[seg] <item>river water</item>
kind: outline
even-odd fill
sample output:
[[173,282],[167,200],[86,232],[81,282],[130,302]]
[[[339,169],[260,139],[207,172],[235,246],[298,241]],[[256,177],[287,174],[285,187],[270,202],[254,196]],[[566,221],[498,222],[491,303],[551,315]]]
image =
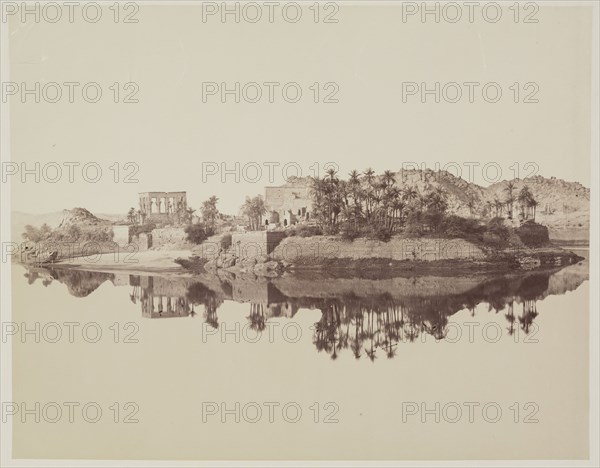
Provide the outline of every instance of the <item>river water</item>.
[[180,459],[474,459],[584,458],[588,450],[588,401],[589,291],[587,250],[573,250],[587,259],[569,267],[502,275],[440,275],[387,277],[365,274],[358,278],[305,274],[266,279],[230,275],[157,276],[58,269],[29,269],[13,265],[12,287],[13,401],[22,406],[13,417],[13,454],[17,458]]

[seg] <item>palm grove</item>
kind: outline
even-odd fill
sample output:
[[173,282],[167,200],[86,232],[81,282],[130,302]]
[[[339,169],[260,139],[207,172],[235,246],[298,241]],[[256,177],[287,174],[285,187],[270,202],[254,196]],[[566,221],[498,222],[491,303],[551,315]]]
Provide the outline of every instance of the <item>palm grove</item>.
[[475,200],[470,199],[466,203],[472,218],[465,218],[447,214],[448,206],[448,194],[439,186],[432,186],[422,192],[413,186],[401,187],[397,182],[395,174],[389,170],[378,176],[370,167],[361,174],[355,170],[350,173],[348,180],[339,179],[335,170],[330,169],[325,177],[312,179],[311,194],[313,205],[313,214],[325,234],[340,234],[347,239],[365,236],[387,241],[395,233],[404,233],[415,236],[433,233],[440,235],[461,236],[480,231],[480,224],[474,217],[493,218],[490,222],[492,230],[502,225],[501,217],[506,213],[509,219],[513,218],[515,209],[519,208],[519,216],[524,220],[535,219],[535,210],[537,203],[529,188],[525,185],[517,194],[514,182],[507,182],[504,188],[505,199],[496,198],[493,202],[487,202],[477,213]]
[[[388,170],[379,175],[369,168],[361,173],[353,169],[347,180],[340,179],[335,170],[330,169],[324,178],[311,178],[310,193],[312,204],[312,218],[318,226],[311,227],[304,226],[288,229],[290,235],[299,234],[304,236],[318,234],[339,235],[348,241],[362,236],[387,241],[395,234],[404,234],[412,236],[431,234],[455,237],[466,237],[483,234],[487,230],[504,238],[507,234],[507,228],[503,226],[502,218],[505,214],[509,220],[517,216],[523,220],[535,220],[537,201],[526,184],[518,192],[513,181],[507,181],[502,192],[503,197],[478,205],[474,199],[466,200],[465,205],[471,216],[467,218],[448,213],[449,197],[443,187],[430,185],[421,191],[415,186],[400,186],[393,172]],[[217,208],[218,197],[213,196],[202,203],[200,210],[202,221],[193,225],[192,216],[195,210],[188,208],[184,220],[189,241],[199,243],[216,232],[218,221],[224,218]],[[262,196],[258,195],[254,197],[247,197],[241,208],[241,213],[247,221],[247,230],[264,230],[263,218],[269,210]],[[136,218],[133,207],[127,215],[131,223],[135,224]],[[480,218],[491,218],[485,226],[480,222]]]

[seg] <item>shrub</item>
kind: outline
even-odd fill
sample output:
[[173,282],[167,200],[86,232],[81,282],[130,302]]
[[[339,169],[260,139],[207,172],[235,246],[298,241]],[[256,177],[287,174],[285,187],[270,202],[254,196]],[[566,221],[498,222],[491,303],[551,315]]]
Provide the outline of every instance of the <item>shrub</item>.
[[499,248],[507,244],[510,236],[510,231],[508,227],[504,225],[504,220],[499,217],[493,217],[487,224],[485,232],[483,234],[483,241],[487,244]]
[[462,238],[479,237],[485,231],[485,227],[479,225],[478,221],[475,219],[462,217],[454,215],[450,215],[445,217],[441,224],[441,231],[447,236],[451,238]]
[[311,225],[298,225],[295,229],[297,235],[301,237],[310,237],[320,235],[323,233],[320,227],[319,226]]
[[220,243],[222,250],[226,250],[230,248],[232,244],[232,234],[230,233],[225,233],[221,238]]
[[381,241],[386,242],[390,241],[391,237],[391,233],[389,229],[385,227],[381,226],[374,226],[369,229],[367,233],[367,237],[371,239],[375,239]]
[[39,229],[31,225],[25,225],[25,231],[22,235],[22,238],[27,241],[35,242],[39,242],[44,241],[49,239],[52,233],[52,229],[45,222]]
[[184,229],[187,239],[191,243],[196,244],[200,244],[206,240],[211,234],[212,236],[211,230],[206,228],[201,222],[197,224],[191,224],[187,225]]
[[105,242],[109,242],[113,240],[114,234],[111,228],[105,228],[103,229],[95,229],[89,232],[90,239],[88,239],[92,241]]
[[423,234],[423,226],[421,212],[413,210],[408,213],[406,221],[405,229],[404,230],[407,235],[419,237]]
[[497,236],[504,241],[508,240],[510,234],[509,227],[505,226],[503,218],[498,217],[494,217],[487,223],[486,232],[493,234]]
[[548,230],[545,226],[538,224],[533,221],[527,221],[515,230],[516,233],[520,239],[526,246],[531,247],[543,246],[549,242],[549,234]]
[[335,235],[339,233],[339,225],[335,224],[330,224],[323,227],[323,234],[328,235]]
[[437,232],[441,225],[444,216],[443,212],[436,210],[430,209],[423,213],[421,218],[423,223],[430,228],[428,230]]
[[360,236],[360,230],[356,227],[354,223],[349,221],[347,221],[342,224],[340,231],[341,239],[345,241],[352,241]]
[[53,231],[48,240],[55,241],[66,241],[73,242],[77,241],[86,242],[112,242],[114,235],[112,228],[106,225],[100,226],[94,226],[78,225],[72,224],[67,227],[59,228]]
[[81,229],[76,225],[70,225],[67,231],[67,236],[72,240],[76,240],[80,238],[81,236]]

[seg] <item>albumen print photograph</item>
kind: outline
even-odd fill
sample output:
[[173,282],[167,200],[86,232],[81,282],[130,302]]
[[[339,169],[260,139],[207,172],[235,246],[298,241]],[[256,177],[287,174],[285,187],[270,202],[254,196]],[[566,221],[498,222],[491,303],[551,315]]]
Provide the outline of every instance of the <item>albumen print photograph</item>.
[[1,467],[376,466],[598,466],[598,22],[599,2],[289,1],[1,1],[1,204]]

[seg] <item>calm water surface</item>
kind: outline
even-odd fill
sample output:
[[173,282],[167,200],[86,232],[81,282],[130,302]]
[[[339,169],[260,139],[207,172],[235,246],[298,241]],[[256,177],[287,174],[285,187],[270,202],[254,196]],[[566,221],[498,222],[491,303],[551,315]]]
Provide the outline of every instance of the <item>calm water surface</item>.
[[[14,421],[13,450],[24,457],[119,458],[133,454],[133,458],[224,459],[257,458],[361,459],[470,458],[484,455],[500,458],[578,458],[587,455],[588,267],[587,261],[560,269],[504,275],[375,277],[351,278],[307,274],[265,279],[227,274],[192,277],[167,277],[57,269],[13,269],[13,322],[42,327],[39,344],[27,334],[13,341],[13,401],[94,401],[106,410],[101,420],[93,425],[84,421],[32,424]],[[115,411],[107,409],[114,403],[135,403],[137,423],[114,422]],[[470,402],[502,409],[495,423],[478,409],[470,422],[465,404]],[[432,416],[406,415],[412,404],[434,410]],[[302,411],[297,421],[280,410],[287,404]],[[449,412],[457,406],[465,410],[462,416]],[[222,420],[221,409],[233,411]],[[268,407],[276,408],[269,421]],[[587,258],[587,250],[575,251]],[[219,409],[208,416],[207,409]]]

